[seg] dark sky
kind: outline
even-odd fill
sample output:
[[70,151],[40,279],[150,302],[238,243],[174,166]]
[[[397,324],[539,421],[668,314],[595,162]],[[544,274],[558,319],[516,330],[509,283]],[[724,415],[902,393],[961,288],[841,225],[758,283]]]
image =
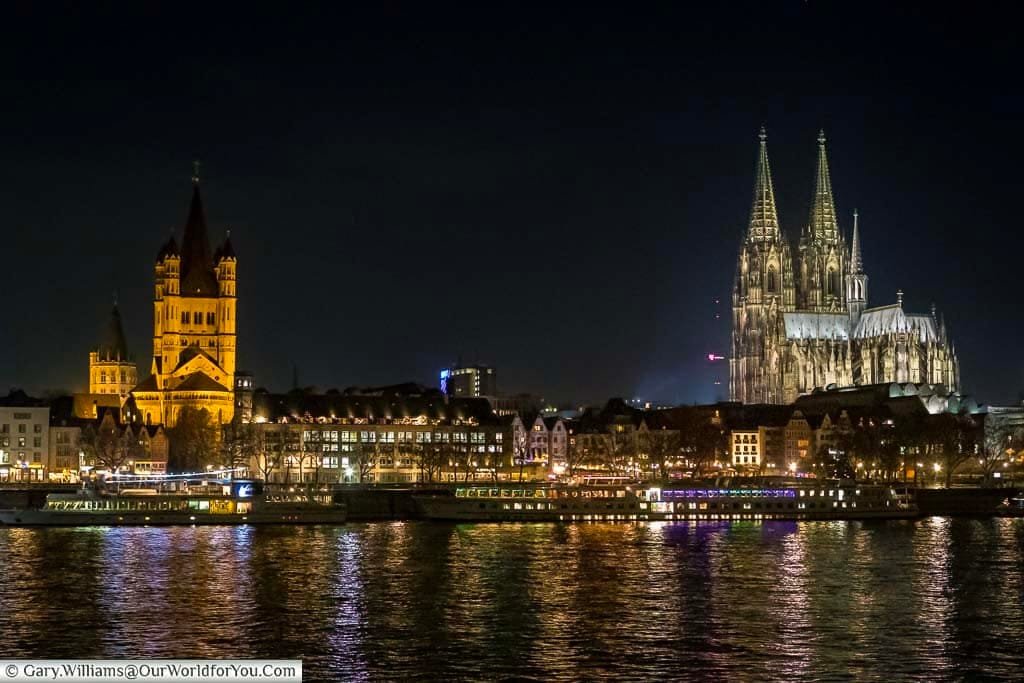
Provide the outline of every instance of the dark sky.
[[518,3],[475,3],[467,9],[428,3],[370,3],[361,10],[254,13],[252,6],[215,10],[206,3],[142,3],[139,8],[87,13],[77,5],[22,3],[5,8],[0,36],[3,257],[0,291],[5,323],[0,338],[0,384],[38,391],[85,389],[87,357],[117,289],[141,377],[149,372],[153,258],[173,225],[180,232],[186,215],[191,159],[202,159],[204,198],[216,239],[229,227],[239,258],[240,364],[271,389],[287,390],[296,363],[302,383],[327,388],[414,380],[433,383],[438,369],[458,356],[497,365],[501,389],[577,401],[636,395],[672,401],[708,401],[725,394],[704,355],[727,351],[729,302],[737,246],[750,208],[758,126],[766,123],[781,220],[791,236],[806,222],[813,180],[817,129],[825,127],[842,229],[858,207],[872,305],[890,303],[902,287],[909,307],[925,312],[933,300],[944,313],[960,354],[964,387],[988,403],[1016,400],[1024,385],[1020,271],[1022,236],[1020,49],[1011,15],[947,13],[935,3],[909,10],[865,3],[788,2],[620,5],[623,10],[527,8]]

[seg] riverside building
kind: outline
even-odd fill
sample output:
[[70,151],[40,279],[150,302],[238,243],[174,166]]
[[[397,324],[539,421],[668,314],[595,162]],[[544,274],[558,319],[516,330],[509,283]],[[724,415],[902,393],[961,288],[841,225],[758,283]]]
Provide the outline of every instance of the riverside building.
[[510,422],[495,416],[486,400],[446,398],[435,392],[414,396],[386,395],[345,395],[338,392],[315,394],[300,391],[277,395],[259,391],[254,392],[250,473],[271,482],[316,482],[407,483],[433,481],[493,480],[506,478],[512,470],[512,443]]

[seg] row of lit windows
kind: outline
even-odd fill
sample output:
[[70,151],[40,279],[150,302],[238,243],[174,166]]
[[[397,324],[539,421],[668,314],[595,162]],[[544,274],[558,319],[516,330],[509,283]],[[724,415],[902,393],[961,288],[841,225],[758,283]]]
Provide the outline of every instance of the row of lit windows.
[[[100,371],[100,383],[103,384],[108,383],[108,373],[105,371]],[[127,373],[123,369],[120,373],[120,383],[122,384],[127,383]],[[111,383],[117,382],[117,372],[111,371],[109,375],[109,379]]]
[[[386,444],[401,443],[441,443],[446,442],[482,444],[487,442],[487,432],[438,432],[434,433],[428,432],[359,431],[305,430],[302,434],[303,440],[307,442],[350,443],[382,443]],[[493,441],[500,443],[503,439],[503,434],[495,431]],[[270,432],[268,436],[275,438]]]
[[[0,464],[7,465],[11,464],[11,458],[12,454],[5,451],[0,451]],[[32,455],[32,463],[41,463],[41,452],[34,452]],[[26,462],[26,453],[23,451],[18,451],[16,459],[21,462]]]
[[[199,325],[203,323],[203,312],[199,311],[193,311],[191,317],[191,322],[195,325]],[[215,325],[215,313],[207,311],[205,317],[206,325]],[[181,311],[181,324],[189,324],[190,320],[190,316],[188,311]]]
[[[0,434],[6,434],[10,433],[10,423],[5,423],[0,426]],[[17,433],[24,434],[27,432],[27,426],[24,422],[17,424]],[[42,424],[37,423],[33,425],[33,432],[37,434],[42,433]]]
[[[200,311],[180,311],[179,319],[181,324],[186,325],[190,324],[197,325],[201,325],[205,322],[206,325],[214,325],[216,322],[216,316],[215,312],[209,311],[204,312]],[[230,320],[230,306],[222,306],[222,319],[225,321]],[[167,312],[166,318],[170,319],[174,317],[176,308],[171,306]]]

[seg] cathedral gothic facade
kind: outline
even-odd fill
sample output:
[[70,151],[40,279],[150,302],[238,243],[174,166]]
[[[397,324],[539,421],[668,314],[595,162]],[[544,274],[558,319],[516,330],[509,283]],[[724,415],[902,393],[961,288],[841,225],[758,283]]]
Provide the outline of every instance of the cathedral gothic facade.
[[234,377],[236,370],[236,332],[237,326],[236,257],[229,235],[215,251],[211,251],[198,177],[194,175],[192,198],[180,248],[172,235],[159,251],[154,268],[154,286],[153,352],[150,375],[131,391],[137,410],[147,424],[175,425],[182,408],[207,409],[214,423],[226,423],[232,420],[234,408]]
[[959,391],[959,365],[944,323],[933,308],[928,314],[905,312],[900,291],[895,304],[868,307],[868,278],[863,265],[857,213],[853,213],[853,227],[849,245],[840,229],[831,186],[824,134],[819,133],[816,181],[809,219],[796,244],[791,244],[780,227],[767,152],[766,135],[762,127],[750,223],[740,249],[732,298],[733,321],[730,363],[730,400],[746,403],[786,404],[817,389],[884,383],[929,383],[953,392]]

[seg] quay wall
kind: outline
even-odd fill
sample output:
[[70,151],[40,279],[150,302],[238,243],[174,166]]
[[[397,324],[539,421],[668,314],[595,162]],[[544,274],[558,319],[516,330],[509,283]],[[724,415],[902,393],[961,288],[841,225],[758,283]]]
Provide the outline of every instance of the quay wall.
[[915,496],[920,516],[991,516],[996,514],[998,507],[1006,500],[1018,495],[1018,490],[1010,488],[989,488],[916,489]]

